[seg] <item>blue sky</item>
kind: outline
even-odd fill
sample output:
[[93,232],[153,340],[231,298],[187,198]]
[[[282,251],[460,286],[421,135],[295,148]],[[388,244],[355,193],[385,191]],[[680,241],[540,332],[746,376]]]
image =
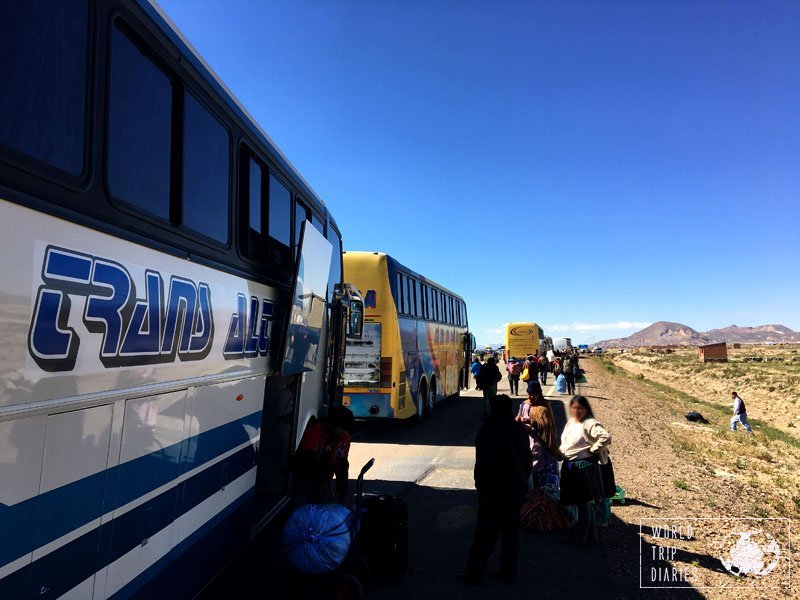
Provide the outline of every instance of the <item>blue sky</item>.
[[800,330],[800,233],[800,2],[704,0],[496,2],[467,0],[292,2],[164,0],[163,8],[329,205],[343,231],[346,249],[385,251],[466,298],[471,326],[481,343],[499,342],[502,323],[534,319],[550,333],[585,341],[625,335],[658,319],[682,322],[700,330],[729,325],[780,323]]

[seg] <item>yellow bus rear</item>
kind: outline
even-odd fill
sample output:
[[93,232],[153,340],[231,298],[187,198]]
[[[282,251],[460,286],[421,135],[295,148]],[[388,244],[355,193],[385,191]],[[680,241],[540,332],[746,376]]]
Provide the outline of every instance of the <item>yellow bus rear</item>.
[[534,322],[519,322],[506,324],[505,347],[504,355],[506,360],[513,357],[518,358],[523,358],[529,355],[538,355],[541,347],[540,340],[543,339],[543,330]]
[[364,334],[360,340],[348,339],[345,363],[343,404],[350,407],[357,418],[405,418],[427,416],[441,399],[455,394],[468,385],[468,371],[472,348],[471,337],[468,332],[466,306],[461,298],[399,263],[383,252],[344,252],[344,278],[360,290],[364,303]]

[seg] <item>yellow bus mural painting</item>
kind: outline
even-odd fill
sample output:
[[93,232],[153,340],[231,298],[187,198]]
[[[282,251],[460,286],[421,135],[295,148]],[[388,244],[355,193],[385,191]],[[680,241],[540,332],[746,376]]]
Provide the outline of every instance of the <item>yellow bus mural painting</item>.
[[506,323],[506,331],[504,357],[507,361],[510,357],[523,358],[529,355],[539,355],[541,351],[545,351],[544,345],[545,338],[543,329],[533,322]]
[[462,298],[419,274],[405,267],[383,252],[344,252],[344,278],[363,293],[365,310],[363,338],[356,340],[348,339],[344,373],[344,402],[358,418],[425,418],[432,412],[437,402],[458,392],[468,385],[468,372],[473,342],[469,333],[466,306]]

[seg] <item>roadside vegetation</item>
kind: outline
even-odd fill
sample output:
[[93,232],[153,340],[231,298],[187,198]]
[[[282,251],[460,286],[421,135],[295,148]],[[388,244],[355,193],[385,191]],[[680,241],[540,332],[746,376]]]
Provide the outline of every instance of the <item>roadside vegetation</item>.
[[745,346],[739,349],[728,349],[729,362],[700,363],[696,348],[688,348],[669,351],[662,349],[638,349],[620,354],[613,351],[604,356],[604,360],[633,374],[640,374],[650,380],[662,383],[691,395],[697,399],[713,405],[730,407],[730,390],[737,390],[747,403],[749,416],[788,433],[793,437],[800,436],[800,345],[780,346]]
[[[725,491],[749,490],[758,500],[749,506],[753,516],[773,517],[778,516],[795,517],[800,510],[800,433],[780,415],[797,410],[798,382],[786,383],[799,376],[800,362],[794,361],[796,349],[783,349],[782,362],[699,363],[695,351],[653,356],[646,351],[606,355],[596,360],[605,371],[628,380],[634,385],[649,388],[647,394],[658,402],[665,412],[669,443],[680,456],[694,465],[698,472],[726,482]],[[729,431],[732,406],[721,396],[736,388],[746,400],[751,424],[756,432],[755,437]],[[729,499],[709,494],[703,502],[711,509],[731,510]],[[690,492],[701,487],[687,477],[672,481],[673,488]],[[780,386],[782,391],[771,399],[757,398],[757,389]],[[690,411],[698,411],[709,421],[707,425],[689,422],[683,416]],[[696,393],[701,387],[692,374],[701,374],[708,383],[702,394]],[[762,355],[775,356],[780,352],[770,348]],[[762,406],[773,406],[765,416],[760,411]]]

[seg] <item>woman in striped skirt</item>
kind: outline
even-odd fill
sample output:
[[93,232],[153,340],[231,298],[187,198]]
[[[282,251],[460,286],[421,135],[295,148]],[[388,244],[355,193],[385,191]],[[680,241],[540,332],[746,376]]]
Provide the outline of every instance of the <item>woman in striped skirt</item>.
[[562,433],[560,450],[564,457],[561,469],[561,501],[564,506],[576,505],[578,517],[575,526],[564,540],[569,543],[582,545],[597,538],[594,510],[592,504],[596,499],[604,498],[604,493],[600,465],[608,461],[607,449],[612,439],[607,430],[595,419],[589,401],[584,396],[576,396],[570,402],[570,418]]

